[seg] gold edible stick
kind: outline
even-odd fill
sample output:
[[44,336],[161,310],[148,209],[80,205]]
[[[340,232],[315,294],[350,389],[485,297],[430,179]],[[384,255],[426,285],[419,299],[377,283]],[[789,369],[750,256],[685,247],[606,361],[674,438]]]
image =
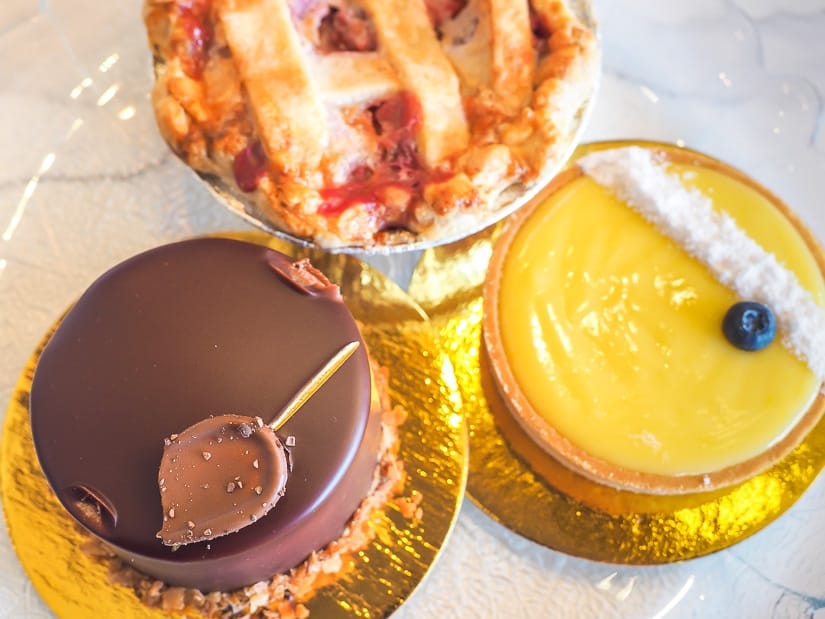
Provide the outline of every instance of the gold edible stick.
[[276,416],[268,425],[271,429],[276,431],[281,428],[314,393],[335,373],[360,345],[358,341],[352,341],[344,346],[317,372],[307,381]]

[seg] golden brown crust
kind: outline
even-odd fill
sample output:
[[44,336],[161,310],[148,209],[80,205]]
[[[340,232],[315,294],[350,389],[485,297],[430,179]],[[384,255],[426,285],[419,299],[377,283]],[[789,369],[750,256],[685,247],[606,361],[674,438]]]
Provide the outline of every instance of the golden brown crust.
[[[761,454],[732,466],[706,474],[688,475],[662,475],[635,471],[620,467],[593,456],[570,441],[535,411],[522,391],[508,363],[499,328],[498,302],[500,278],[509,247],[521,226],[547,197],[583,173],[574,165],[558,175],[524,208],[510,222],[498,240],[491,259],[484,287],[483,337],[495,384],[510,412],[521,428],[537,445],[568,468],[592,480],[615,488],[651,494],[683,494],[715,490],[744,481],[764,471],[790,453],[825,415],[825,395],[820,391],[806,412],[786,436]],[[825,275],[825,254],[811,233],[785,204],[765,188],[743,174],[711,158],[685,150],[660,150],[661,156],[671,161],[705,166],[721,171],[752,187],[767,197],[795,227],[813,255],[821,271]]]
[[[162,136],[186,163],[203,175],[220,176],[224,190],[247,207],[247,213],[269,225],[324,246],[361,246],[453,237],[507,205],[506,189],[533,183],[565,154],[576,123],[592,96],[599,68],[596,38],[560,0],[529,3],[524,0],[469,0],[459,13],[434,24],[426,16],[434,1],[319,0],[295,15],[282,0],[145,0],[144,18],[155,59],[156,80],[152,100]],[[407,113],[414,141],[396,150],[375,120],[376,108],[406,92],[415,102]],[[260,143],[267,159],[250,187],[238,188],[235,165],[240,154]],[[358,186],[342,204],[330,206],[329,189]],[[364,169],[381,177],[366,196],[358,178]],[[329,28],[352,29],[354,42],[330,39]]]

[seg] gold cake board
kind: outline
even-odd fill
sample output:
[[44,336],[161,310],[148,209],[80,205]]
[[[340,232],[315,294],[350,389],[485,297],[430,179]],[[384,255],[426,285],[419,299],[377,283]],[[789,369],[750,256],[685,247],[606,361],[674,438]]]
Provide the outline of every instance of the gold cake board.
[[[305,603],[312,616],[336,618],[357,617],[386,618],[411,595],[433,566],[454,526],[466,484],[468,444],[465,423],[445,379],[452,374],[448,357],[441,351],[439,339],[421,308],[390,280],[352,256],[328,254],[300,248],[258,232],[223,235],[269,246],[296,257],[307,257],[341,288],[346,303],[359,323],[373,359],[390,369],[390,396],[407,411],[407,419],[400,429],[400,452],[407,474],[404,497],[418,491],[423,497],[421,519],[407,519],[395,504],[389,504],[370,519],[376,535],[368,547],[347,559],[342,573]],[[28,362],[16,386],[7,411],[0,448],[0,485],[3,507],[12,542],[24,569],[44,601],[60,619],[85,619],[89,617],[166,618],[180,615],[145,607],[128,587],[110,583],[107,566],[84,553],[81,547],[89,536],[81,532],[50,490],[36,459],[28,416],[28,397],[39,354],[48,339],[48,333]]]

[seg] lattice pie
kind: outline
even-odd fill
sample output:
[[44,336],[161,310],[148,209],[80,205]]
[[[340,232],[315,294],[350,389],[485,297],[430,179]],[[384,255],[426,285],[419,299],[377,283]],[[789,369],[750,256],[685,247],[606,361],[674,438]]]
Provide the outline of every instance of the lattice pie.
[[456,236],[507,202],[511,188],[527,186],[560,158],[576,120],[592,93],[598,66],[596,39],[563,0],[147,0],[144,15],[156,62],[153,102],[161,132],[178,155],[198,172],[216,177],[274,227],[326,246],[355,245],[365,247]]

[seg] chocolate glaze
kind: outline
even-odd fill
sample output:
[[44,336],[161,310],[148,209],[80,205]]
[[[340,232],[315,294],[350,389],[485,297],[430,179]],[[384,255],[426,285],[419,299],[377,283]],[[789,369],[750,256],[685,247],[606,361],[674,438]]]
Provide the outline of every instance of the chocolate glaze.
[[70,310],[43,351],[33,381],[30,404],[33,439],[43,471],[61,502],[79,521],[105,541],[130,564],[168,583],[208,590],[237,588],[288,569],[338,536],[370,486],[379,450],[380,415],[370,413],[370,380],[367,354],[363,345],[278,433],[286,439],[293,437],[289,490],[274,509],[254,524],[224,537],[171,549],[155,536],[163,521],[157,474],[166,437],[211,415],[235,413],[269,419],[318,367],[349,341],[362,339],[350,314],[342,303],[326,294],[306,294],[272,269],[271,261],[280,262],[279,254],[261,246],[225,239],[198,239],[160,247],[129,259],[101,276]]
[[238,415],[218,415],[200,421],[166,440],[158,475],[158,482],[163,510],[163,526],[157,536],[167,545],[181,545],[208,540],[238,531],[265,516],[285,493],[288,472],[287,454],[284,446],[271,428],[264,425],[262,419]]

